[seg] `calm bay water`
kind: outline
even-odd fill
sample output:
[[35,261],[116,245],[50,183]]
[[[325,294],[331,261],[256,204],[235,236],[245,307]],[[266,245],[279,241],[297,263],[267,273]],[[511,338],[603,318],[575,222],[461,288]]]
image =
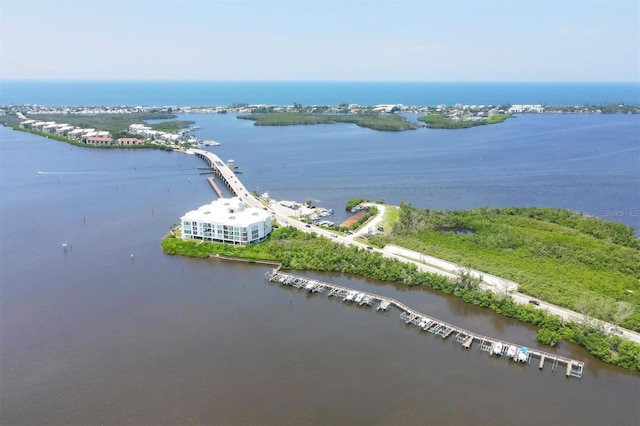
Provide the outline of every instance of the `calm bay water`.
[[[165,256],[158,247],[162,237],[184,212],[211,200],[214,194],[198,170],[202,160],[178,153],[83,149],[0,127],[0,337],[0,420],[5,424],[639,424],[640,376],[599,362],[574,345],[562,344],[556,351],[587,362],[583,380],[565,379],[563,374],[509,363],[422,333],[401,323],[395,311],[385,315],[348,306],[320,295],[308,296],[263,281],[264,267]],[[632,211],[640,206],[639,121],[631,116],[522,116],[499,125],[454,132],[421,130],[396,134],[379,133],[351,126],[261,128],[230,116],[194,116],[201,128],[197,136],[219,140],[223,145],[212,149],[224,159],[235,158],[246,186],[283,199],[312,199],[339,212],[348,198],[362,196],[432,208],[465,208],[483,206],[538,205],[571,208],[602,217],[613,211]],[[535,347],[535,329],[424,289],[409,289],[347,276],[309,272],[305,275],[396,297],[413,307],[476,332]],[[638,227],[637,217],[623,214],[611,218]]]

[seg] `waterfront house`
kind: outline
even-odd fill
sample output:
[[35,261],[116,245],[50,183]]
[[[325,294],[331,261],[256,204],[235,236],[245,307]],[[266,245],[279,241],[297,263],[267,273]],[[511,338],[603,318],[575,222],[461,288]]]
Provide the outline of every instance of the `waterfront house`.
[[167,141],[176,142],[179,140],[180,136],[180,135],[163,132],[158,132],[158,134],[159,138],[164,140]]
[[152,128],[143,124],[131,124],[129,127],[129,133],[134,134],[145,134],[146,131],[148,131],[152,130]]
[[43,126],[42,127],[42,131],[44,132],[53,133],[57,127],[57,124],[54,122],[48,122]]
[[137,138],[129,138],[123,137],[117,139],[118,144],[123,145],[140,145],[144,143],[145,142],[141,139]]
[[239,197],[232,198],[221,198],[188,213],[181,217],[182,239],[197,239],[239,245],[245,245],[264,241],[270,234],[272,230],[271,216],[268,212],[254,207],[245,207],[242,201]]
[[111,145],[112,141],[112,137],[98,136],[89,136],[84,139],[85,143],[93,145]]
[[76,128],[68,132],[67,136],[72,139],[76,140],[80,139],[81,136],[84,131],[84,129],[80,128]]
[[64,136],[68,134],[72,129],[73,131],[73,126],[71,126],[67,124],[59,124],[55,130],[55,132],[56,134]]

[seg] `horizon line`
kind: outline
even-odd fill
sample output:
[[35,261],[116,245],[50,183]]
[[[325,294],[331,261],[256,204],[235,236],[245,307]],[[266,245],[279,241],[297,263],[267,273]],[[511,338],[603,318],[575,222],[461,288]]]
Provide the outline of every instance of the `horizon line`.
[[53,78],[0,78],[0,82],[74,82],[78,83],[89,82],[128,83],[128,82],[143,83],[434,83],[443,84],[478,83],[486,84],[489,83],[497,83],[501,84],[508,83],[533,83],[538,84],[561,83],[565,84],[570,83],[580,84],[585,83],[603,83],[610,84],[614,83],[623,84],[638,84],[640,87],[640,81],[626,80],[345,80],[270,80],[248,79],[244,80],[236,79],[127,79],[93,79],[89,78],[71,79],[65,78],[59,79]]

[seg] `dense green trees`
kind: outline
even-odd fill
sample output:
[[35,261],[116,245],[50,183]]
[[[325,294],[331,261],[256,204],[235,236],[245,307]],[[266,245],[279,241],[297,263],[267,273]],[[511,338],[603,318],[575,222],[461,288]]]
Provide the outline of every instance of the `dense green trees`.
[[189,128],[193,124],[195,124],[195,121],[189,120],[174,120],[170,121],[165,121],[149,125],[155,130],[170,133],[176,132],[180,130]]
[[358,126],[383,131],[393,131],[412,130],[419,127],[417,124],[409,121],[402,116],[390,114],[325,114],[309,113],[292,112],[288,113],[267,113],[240,115],[236,118],[241,119],[253,120],[255,125],[262,126],[278,126],[301,125],[329,124],[342,123],[352,123]]
[[440,113],[432,113],[425,116],[418,117],[418,120],[425,123],[429,128],[446,129],[453,129],[468,128],[481,125],[493,124],[500,123],[513,116],[512,114],[497,114],[483,119],[475,120],[463,119],[465,120],[453,120]]
[[368,201],[369,200],[359,197],[355,198],[353,198],[347,201],[345,208],[346,210],[350,210],[354,207],[364,202]]

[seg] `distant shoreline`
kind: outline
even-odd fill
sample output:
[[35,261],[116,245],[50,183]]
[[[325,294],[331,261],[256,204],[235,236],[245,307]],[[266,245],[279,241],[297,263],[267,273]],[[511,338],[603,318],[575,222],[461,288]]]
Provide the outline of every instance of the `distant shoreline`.
[[577,105],[559,104],[513,104],[507,102],[498,104],[443,104],[404,105],[400,103],[392,104],[360,104],[354,103],[303,105],[298,103],[284,104],[235,103],[224,105],[211,104],[207,105],[176,106],[168,105],[157,106],[145,105],[128,105],[112,106],[96,104],[79,106],[65,105],[7,104],[0,104],[0,116],[12,114],[24,114],[41,115],[58,114],[81,115],[156,113],[175,114],[207,114],[211,113],[252,114],[294,112],[303,113],[351,113],[355,112],[380,113],[422,113],[431,112],[446,113],[453,110],[482,112],[492,109],[503,109],[504,113],[517,114],[543,114],[547,113],[558,114],[583,114],[587,113],[600,114],[640,114],[640,104],[610,103]]
[[[640,114],[640,105],[611,104],[575,106],[549,106],[537,104],[514,105],[510,104],[492,105],[463,105],[458,103],[453,105],[439,104],[435,106],[408,106],[400,104],[381,104],[370,106],[343,103],[336,106],[319,105],[305,106],[298,103],[283,106],[236,104],[227,106],[193,107],[181,107],[163,106],[159,107],[131,106],[110,107],[98,106],[85,106],[81,107],[59,106],[55,107],[31,105],[32,104],[0,106],[0,122],[7,126],[22,126],[21,121],[30,118],[60,120],[73,120],[81,127],[95,127],[91,123],[96,117],[109,116],[124,121],[133,116],[156,114],[160,117],[170,116],[175,118],[177,114],[235,114],[238,119],[252,120],[256,126],[285,126],[347,123],[378,131],[398,132],[426,127],[432,129],[465,129],[482,125],[498,124],[519,114]],[[178,121],[158,123],[168,130],[178,130],[190,125],[191,121]],[[406,118],[406,114],[417,114],[417,123]],[[111,131],[126,132],[126,128],[111,129]],[[83,122],[82,117],[86,117],[87,123]]]

